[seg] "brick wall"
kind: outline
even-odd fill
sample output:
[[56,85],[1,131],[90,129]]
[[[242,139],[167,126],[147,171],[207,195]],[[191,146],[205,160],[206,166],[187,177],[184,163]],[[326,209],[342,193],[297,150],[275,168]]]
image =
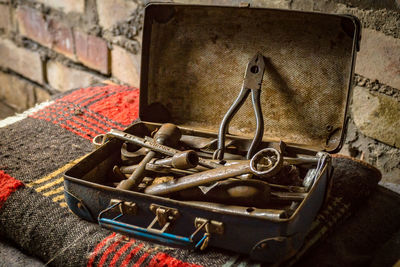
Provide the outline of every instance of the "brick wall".
[[[139,86],[140,36],[143,6],[149,1],[129,0],[0,0],[0,100],[7,103],[7,110],[19,112],[39,102],[47,99],[53,94],[107,79],[117,83],[123,83]],[[363,27],[361,50],[357,57],[355,87],[351,109],[352,118],[349,128],[346,143],[341,152],[364,159],[381,169],[386,183],[400,183],[400,15],[400,0],[384,0],[380,1],[360,0],[248,0],[251,6],[353,14],[361,20]],[[231,5],[239,5],[243,0],[176,0],[181,3]]]
[[[7,106],[7,113],[20,112],[32,106],[36,103],[50,98],[53,94],[88,85],[105,80],[110,80],[116,83],[125,83],[135,86],[139,86],[140,32],[144,3],[139,1],[119,0],[115,1],[99,0],[0,0],[0,101]],[[6,115],[0,113],[0,118]]]

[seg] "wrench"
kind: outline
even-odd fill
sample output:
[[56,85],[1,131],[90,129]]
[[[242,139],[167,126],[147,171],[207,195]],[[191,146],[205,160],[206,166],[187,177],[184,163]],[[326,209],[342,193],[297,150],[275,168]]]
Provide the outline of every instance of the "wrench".
[[[275,148],[265,148],[254,155],[250,161],[245,161],[241,163],[221,167],[217,168],[182,177],[172,181],[160,184],[150,186],[146,188],[145,193],[155,195],[165,195],[185,189],[233,177],[248,173],[252,173],[260,177],[270,177],[278,173],[282,165],[282,156]],[[258,167],[263,164],[262,168]]]

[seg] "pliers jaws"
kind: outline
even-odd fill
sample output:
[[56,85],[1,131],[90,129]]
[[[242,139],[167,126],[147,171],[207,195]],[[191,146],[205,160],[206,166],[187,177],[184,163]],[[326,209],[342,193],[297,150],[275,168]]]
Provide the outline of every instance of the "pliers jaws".
[[259,53],[257,53],[249,62],[247,66],[244,78],[243,87],[247,89],[256,90],[260,90],[262,85],[263,77],[265,69],[265,63],[263,55]]

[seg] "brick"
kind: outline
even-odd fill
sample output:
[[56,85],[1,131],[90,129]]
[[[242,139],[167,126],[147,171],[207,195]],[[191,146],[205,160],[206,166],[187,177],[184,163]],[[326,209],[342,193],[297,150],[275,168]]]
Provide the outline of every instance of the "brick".
[[400,39],[397,39],[371,29],[364,29],[363,31],[361,43],[360,47],[360,51],[357,56],[355,72],[373,80],[376,79],[383,83],[391,86],[400,89]]
[[138,87],[140,78],[140,55],[135,55],[120,47],[115,45],[111,51],[112,65],[112,76],[113,76],[121,81],[134,86]]
[[99,20],[99,23],[103,28],[108,29],[110,28],[119,21],[127,19],[131,13],[136,10],[137,6],[135,2],[127,0],[116,0],[112,1],[108,0],[96,0]]
[[62,54],[71,59],[75,60],[74,47],[74,39],[72,29],[54,19],[50,19],[48,25],[49,25],[49,29],[52,39],[52,49]]
[[51,95],[48,91],[44,89],[39,87],[35,87],[35,97],[36,103],[40,103],[51,99]]
[[16,76],[0,72],[0,76],[1,92],[0,98],[6,103],[11,106],[15,108],[17,112],[21,112],[35,105],[35,90],[37,86],[30,82],[22,79]]
[[400,147],[400,103],[395,99],[385,95],[377,93],[370,93],[367,89],[357,86],[354,91],[352,109],[354,122],[359,130],[365,135],[392,146]]
[[1,120],[8,117],[9,116],[13,116],[15,114],[16,110],[7,105],[0,99],[0,120]]
[[45,46],[50,47],[52,42],[51,40],[51,36],[48,30],[47,23],[43,15],[39,12],[31,8],[20,6],[16,11],[16,18],[18,23],[19,31],[21,34]]
[[94,83],[101,82],[102,78],[95,75],[82,70],[80,70],[66,66],[58,62],[52,61],[47,62],[47,76],[50,86],[60,91],[65,91],[76,88],[86,87]]
[[75,37],[75,47],[77,59],[85,65],[98,71],[105,74],[110,74],[110,63],[109,50],[107,46],[107,42],[103,39],[92,35],[89,35],[80,31],[75,31],[74,35]]
[[0,65],[4,68],[12,70],[33,81],[43,84],[44,81],[43,66],[39,53],[23,48],[17,46],[9,40],[0,40]]
[[43,3],[43,4],[52,8],[60,10],[66,13],[72,12],[83,13],[84,13],[85,9],[85,0],[40,0],[35,0],[38,2]]
[[9,7],[8,5],[0,4],[0,28],[3,29],[8,30],[10,23],[10,12]]
[[58,52],[63,54],[69,58],[75,60],[74,49],[73,33],[71,28],[51,17],[47,18],[42,14],[36,10],[25,6],[19,6],[16,12],[16,16],[18,23],[20,33],[25,36],[45,46],[53,49]]

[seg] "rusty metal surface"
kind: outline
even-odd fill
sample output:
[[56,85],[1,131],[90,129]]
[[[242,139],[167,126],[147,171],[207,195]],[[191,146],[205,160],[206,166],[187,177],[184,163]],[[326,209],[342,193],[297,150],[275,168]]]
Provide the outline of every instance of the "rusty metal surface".
[[[146,11],[151,22],[147,21],[144,36],[144,55],[141,82],[142,93],[147,94],[140,100],[147,100],[148,104],[160,102],[169,110],[175,123],[194,128],[215,131],[240,89],[244,76],[243,68],[255,53],[260,52],[266,57],[266,68],[262,85],[263,91],[261,99],[265,127],[264,138],[275,140],[282,139],[289,143],[304,144],[312,147],[316,150],[333,150],[339,146],[343,129],[348,91],[352,72],[354,41],[357,37],[356,26],[351,18],[343,16],[244,8],[240,9],[229,9],[225,7],[163,6],[150,7]],[[252,137],[256,128],[251,102],[248,100],[232,121],[230,129],[230,133]],[[146,120],[147,116],[142,112],[140,117]]]
[[[144,172],[147,164],[156,156],[156,152],[152,150],[147,153],[146,155],[138,165],[138,166],[129,177],[129,178],[120,182],[117,188],[121,189],[130,190],[134,190],[141,182],[144,176]],[[175,124],[167,123],[162,125],[156,133],[154,137],[156,142],[161,145],[165,143],[176,144],[178,143],[181,136],[181,133],[179,129]]]
[[[329,180],[330,168],[330,160],[325,161],[318,176],[306,197],[295,209],[287,213],[287,204],[267,209],[259,209],[254,207],[225,205],[223,204],[193,201],[181,201],[130,191],[113,188],[112,184],[116,181],[111,174],[113,166],[120,162],[120,149],[122,144],[120,140],[114,139],[106,143],[65,173],[65,189],[67,193],[66,198],[72,211],[83,218],[87,217],[74,205],[71,196],[78,196],[81,202],[87,206],[91,221],[109,206],[111,200],[136,203],[137,214],[133,216],[124,216],[123,222],[140,227],[145,227],[149,226],[149,220],[154,219],[154,215],[148,208],[153,204],[160,205],[178,210],[182,215],[172,226],[169,232],[175,235],[187,236],[193,233],[193,222],[198,218],[205,218],[223,223],[227,226],[224,230],[223,236],[210,239],[210,246],[231,250],[240,253],[250,254],[254,260],[275,261],[286,255],[286,250],[290,248],[295,250],[300,247],[303,236],[300,236],[296,245],[282,244],[277,248],[281,256],[277,257],[276,250],[262,250],[262,253],[254,254],[253,248],[263,240],[268,240],[277,236],[290,237],[299,233],[307,233],[312,221],[322,204]],[[154,129],[152,124],[139,122],[127,128],[128,132],[142,136],[150,134]],[[279,190],[288,191],[284,196],[302,190],[292,190],[291,188],[279,186]],[[123,229],[118,229],[125,233]]]
[[282,158],[280,153],[276,149],[270,148],[261,149],[251,160],[246,160],[230,165],[226,165],[221,167],[200,172],[179,178],[175,180],[160,184],[150,186],[145,189],[145,193],[149,194],[162,196],[182,190],[194,187],[199,186],[229,178],[251,173],[263,179],[274,176],[281,170],[282,164]]
[[173,198],[186,201],[200,201],[225,204],[230,205],[264,208],[271,208],[270,199],[271,190],[268,183],[257,180],[228,179],[223,181],[218,182],[205,192],[198,187],[192,188],[178,192]]

